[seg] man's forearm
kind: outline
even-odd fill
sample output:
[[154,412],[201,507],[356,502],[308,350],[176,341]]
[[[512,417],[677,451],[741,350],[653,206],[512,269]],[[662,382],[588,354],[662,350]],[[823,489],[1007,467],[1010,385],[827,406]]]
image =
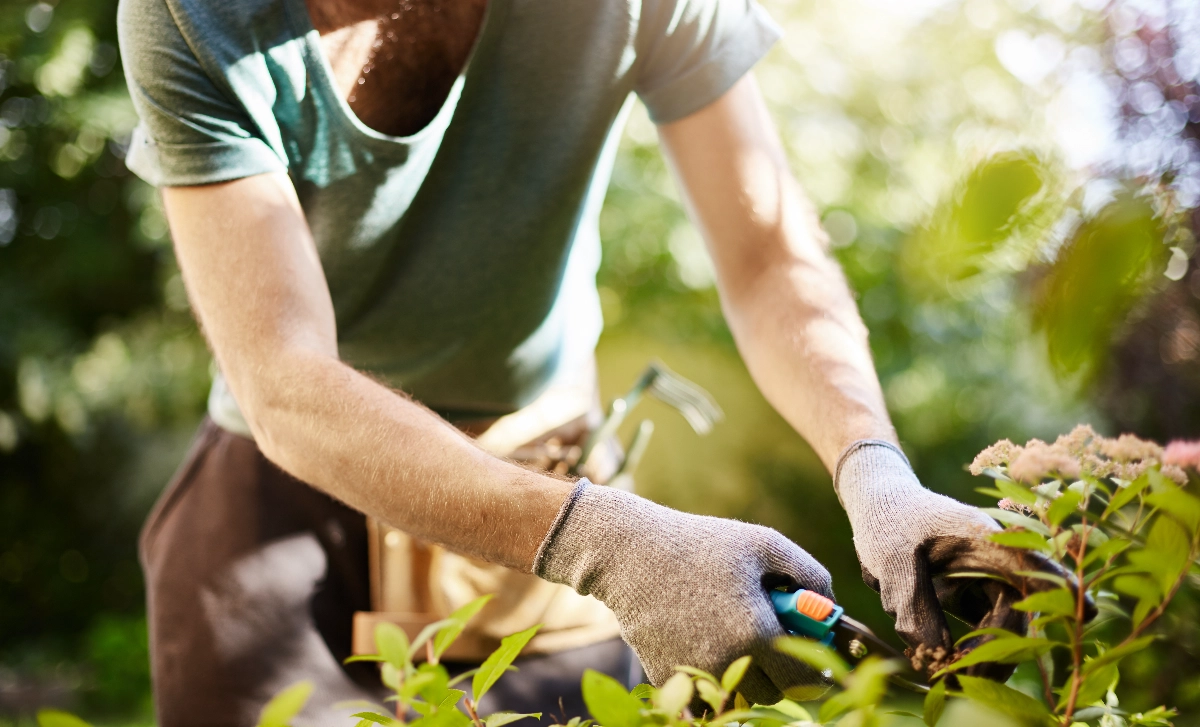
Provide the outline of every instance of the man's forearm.
[[264,454],[290,474],[391,525],[464,554],[527,570],[570,485],[486,454],[444,420],[339,361],[333,308],[315,246],[288,176],[271,173],[216,185],[164,190],[164,200],[178,256],[191,301],[220,366]]
[[[748,368],[764,396],[811,445],[831,471],[844,448],[858,439],[871,438],[896,441],[870,354],[866,330],[838,264],[823,253],[815,241],[803,246],[812,251],[807,255],[762,268],[756,277],[737,293],[726,296],[726,314]],[[790,234],[817,234],[815,217],[810,230],[794,230]]]
[[572,484],[531,471],[486,453],[437,415],[342,363],[321,354],[292,353],[259,374],[255,407],[248,416],[263,454],[290,474],[412,535],[444,545],[455,552],[528,571],[538,547]]
[[759,388],[776,409],[808,440],[831,471],[841,451],[855,440],[865,438],[895,439],[870,355],[866,333],[841,270],[828,255],[817,217],[788,168],[787,158],[753,76],[748,74],[718,101],[682,120],[659,127],[668,161],[680,181],[691,216],[704,235],[715,264],[722,303],[741,352]]

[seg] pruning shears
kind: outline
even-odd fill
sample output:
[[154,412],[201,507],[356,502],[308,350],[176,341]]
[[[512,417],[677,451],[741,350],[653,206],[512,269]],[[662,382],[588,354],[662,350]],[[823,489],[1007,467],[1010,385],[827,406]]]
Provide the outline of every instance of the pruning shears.
[[801,589],[791,592],[775,589],[769,594],[781,623],[789,633],[817,641],[836,650],[841,656],[852,664],[860,661],[872,653],[900,661],[915,678],[910,678],[894,673],[888,676],[891,682],[903,688],[920,693],[929,692],[930,686],[907,666],[910,660],[889,644],[878,637],[865,625],[846,615],[843,608],[827,597],[813,591]]

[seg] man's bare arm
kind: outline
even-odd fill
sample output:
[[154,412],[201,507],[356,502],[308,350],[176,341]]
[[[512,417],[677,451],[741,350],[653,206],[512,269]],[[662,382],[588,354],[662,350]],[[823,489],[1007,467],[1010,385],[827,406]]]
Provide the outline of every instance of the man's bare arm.
[[275,173],[215,185],[164,189],[165,205],[179,261],[192,304],[218,362],[263,454],[290,474],[387,523],[461,553],[528,571],[539,545],[572,485],[529,471],[485,453],[438,416],[339,361],[333,308],[317,251],[289,178]]
[[681,185],[691,217],[701,230],[715,264],[723,308],[741,352],[756,383],[773,406],[811,444],[831,472],[840,453],[854,441],[870,438],[896,441],[868,347],[867,332],[839,266],[828,254],[826,238],[812,207],[788,169],[786,156],[753,76],[747,75],[715,103],[681,120],[658,127],[665,154]]

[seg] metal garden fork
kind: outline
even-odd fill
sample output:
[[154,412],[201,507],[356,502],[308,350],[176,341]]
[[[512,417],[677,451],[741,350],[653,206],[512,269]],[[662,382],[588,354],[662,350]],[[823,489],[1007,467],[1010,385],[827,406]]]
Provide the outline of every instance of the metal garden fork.
[[[677,410],[697,434],[704,435],[710,432],[715,424],[723,419],[724,413],[707,391],[671,370],[660,361],[652,361],[627,394],[613,401],[603,422],[587,439],[579,459],[572,470],[577,473],[583,468],[596,446],[614,435],[629,413],[646,393]],[[654,429],[653,421],[645,420],[640,425],[613,479],[633,471],[644,453]]]

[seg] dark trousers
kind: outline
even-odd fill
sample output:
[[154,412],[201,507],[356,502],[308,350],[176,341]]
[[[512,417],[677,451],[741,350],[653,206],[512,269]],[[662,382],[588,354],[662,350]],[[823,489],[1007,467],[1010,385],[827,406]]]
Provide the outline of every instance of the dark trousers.
[[[350,654],[352,614],[370,607],[365,519],[362,514],[284,473],[264,458],[253,441],[224,431],[206,418],[185,461],[155,507],[143,529],[139,551],[146,577],[154,696],[160,727],[251,727],[263,706],[277,691],[300,680],[312,680],[316,689],[297,725],[341,725],[368,700],[379,704],[386,695],[373,663],[341,664]],[[519,671],[503,677],[481,706],[481,711],[544,712],[543,722],[586,715],[578,685],[586,668],[607,673],[631,687],[641,679],[640,664],[623,641],[613,640],[582,648],[518,660]],[[459,672],[474,665],[448,665]]]

